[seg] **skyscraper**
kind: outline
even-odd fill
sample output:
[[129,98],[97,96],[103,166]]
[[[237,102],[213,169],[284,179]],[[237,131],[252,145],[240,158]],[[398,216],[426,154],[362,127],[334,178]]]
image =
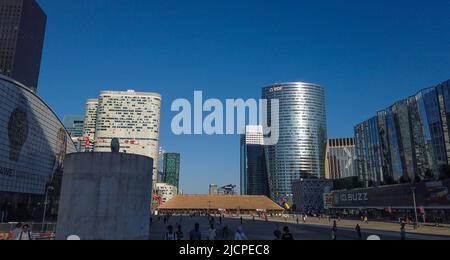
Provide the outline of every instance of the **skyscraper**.
[[[274,200],[281,201],[286,201],[288,197],[292,197],[292,185],[293,181],[303,178],[324,178],[325,174],[325,153],[327,138],[327,129],[325,103],[325,90],[321,87],[317,85],[305,83],[284,83],[273,85],[263,88],[262,98],[268,100],[268,108],[271,108],[271,100],[275,99],[279,100],[279,139],[278,144],[267,147],[268,168],[269,172],[271,192]],[[269,126],[272,122],[272,113],[268,112],[268,121]]]
[[123,92],[117,91],[104,91],[100,93],[98,104],[95,133],[95,152],[111,152],[111,140],[117,137],[120,141],[120,151],[126,153],[137,154],[149,157],[154,160],[153,181],[155,184],[157,180],[157,167],[159,144],[160,124],[161,102],[161,94],[153,93],[136,92],[132,90]]
[[35,92],[37,90],[45,32],[47,17],[46,15],[35,0],[0,0],[0,73],[16,80],[28,87]]
[[176,153],[165,153],[164,156],[163,178],[163,182],[176,187],[179,191],[180,166],[180,154]]
[[83,138],[84,120],[84,116],[67,115],[66,117],[65,115],[63,122],[64,126],[70,135],[73,141],[77,148],[77,151],[81,151],[81,149]]
[[378,112],[376,116],[355,126],[355,138],[357,162],[357,169],[360,181],[366,187],[404,183],[419,182],[423,180],[437,180],[440,176],[440,168],[449,164],[450,148],[450,127],[449,123],[450,117],[450,80],[436,86],[419,91],[417,94],[395,103],[390,107]]
[[269,180],[264,145],[263,126],[246,126],[245,134],[241,136],[241,195],[264,195],[270,197]]
[[82,151],[93,151],[94,147],[95,134],[96,126],[97,115],[98,105],[98,99],[90,99],[86,101],[85,109],[84,126],[83,130],[83,134]]
[[351,177],[356,177],[357,175],[355,169],[355,146],[353,138],[338,138],[328,140],[326,152],[326,168],[325,175],[326,179],[330,179],[334,180]]

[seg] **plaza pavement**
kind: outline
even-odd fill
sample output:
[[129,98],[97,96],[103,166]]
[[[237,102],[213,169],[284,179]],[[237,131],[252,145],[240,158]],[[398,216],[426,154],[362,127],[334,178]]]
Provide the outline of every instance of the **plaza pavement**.
[[[260,220],[244,219],[242,227],[249,240],[259,241],[274,240],[273,232],[278,228],[282,230],[284,226],[288,226],[296,240],[331,240],[331,224],[327,222],[320,223],[298,224],[288,220],[286,223],[284,219],[266,221]],[[175,227],[177,223],[183,226],[184,240],[189,239],[189,233],[194,227],[195,223],[199,223],[202,234],[202,239],[207,241],[207,234],[209,226],[208,218],[204,217],[179,217],[177,216],[171,217],[168,224],[163,224],[163,216],[158,222],[158,217],[153,216],[153,223],[151,229],[151,240],[161,240],[165,234],[167,226],[171,225]],[[240,225],[240,219],[226,218],[222,220],[222,224],[219,224],[219,217],[215,218],[218,240],[227,240],[233,240],[234,233]],[[376,223],[368,224],[372,226],[365,226],[361,225],[364,240],[371,235],[376,235],[380,236],[382,240],[400,240],[399,224],[397,226],[398,231],[392,230],[386,230],[387,227],[380,225],[384,230],[371,229],[379,227]],[[343,221],[338,223],[338,240],[358,240],[357,236],[353,226],[354,223],[350,221]],[[412,233],[408,229],[407,240],[450,240],[450,236],[438,236]],[[224,226],[228,226],[230,231],[230,236],[226,239],[222,237],[222,230]]]

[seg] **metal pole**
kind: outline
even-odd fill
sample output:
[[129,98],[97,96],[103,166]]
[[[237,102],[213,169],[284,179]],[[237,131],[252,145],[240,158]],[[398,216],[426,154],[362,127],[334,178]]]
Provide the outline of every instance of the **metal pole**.
[[411,188],[413,196],[414,207],[416,223],[415,227],[417,227],[419,223],[418,222],[417,206],[416,199],[415,190],[417,189],[414,187]]
[[46,188],[45,198],[44,205],[44,209],[42,221],[42,232],[46,231],[44,229],[44,228],[46,216],[47,207],[48,203],[48,196],[50,191],[55,189],[54,188],[50,186]]

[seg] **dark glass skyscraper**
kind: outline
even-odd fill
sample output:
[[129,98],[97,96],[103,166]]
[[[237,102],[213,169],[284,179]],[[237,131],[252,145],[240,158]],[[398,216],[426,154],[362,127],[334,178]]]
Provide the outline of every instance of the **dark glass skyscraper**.
[[367,187],[390,184],[417,182],[424,180],[434,180],[439,178],[440,166],[449,164],[450,148],[450,129],[448,123],[450,116],[450,93],[449,80],[437,86],[425,89],[413,96],[397,102],[389,108],[379,112],[377,116],[359,124],[355,128],[355,137],[358,174],[363,184]]
[[247,126],[245,135],[242,135],[241,140],[241,195],[264,195],[270,198],[269,177],[266,160],[262,126]]
[[165,153],[164,155],[163,180],[164,183],[174,186],[179,190],[180,167],[180,154],[176,153]]
[[16,80],[30,88],[35,92],[37,90],[45,32],[47,17],[46,15],[35,0],[0,0],[0,73]]

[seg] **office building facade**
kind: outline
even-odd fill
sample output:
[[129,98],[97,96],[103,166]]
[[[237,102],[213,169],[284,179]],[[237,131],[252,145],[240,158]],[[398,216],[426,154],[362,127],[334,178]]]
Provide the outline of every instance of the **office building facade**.
[[0,0],[0,74],[7,76],[23,84],[28,87],[35,93],[37,89],[45,34],[47,16],[35,0]]
[[66,129],[70,135],[75,145],[76,145],[77,151],[81,151],[83,142],[84,117],[85,116],[68,115],[64,117],[63,122],[64,125]]
[[180,154],[176,153],[164,153],[164,157],[163,164],[164,164],[163,171],[163,182],[173,186],[179,189],[180,171]]
[[153,182],[156,183],[157,179],[157,166],[159,145],[161,102],[161,96],[156,93],[151,93],[137,92],[130,90],[125,92],[119,91],[105,91],[101,92],[99,97],[96,117],[94,152],[111,152],[111,140],[117,137],[120,141],[120,152],[143,155],[154,159]]
[[441,174],[441,167],[449,164],[450,144],[449,126],[450,112],[450,80],[434,87],[424,89],[415,95],[397,102],[390,107],[381,111],[374,117],[355,126],[355,139],[358,175],[364,187],[370,187],[384,185],[408,183],[439,179]]
[[269,176],[267,166],[265,151],[263,130],[262,126],[246,126],[245,134],[241,136],[240,152],[241,154],[241,181],[240,185],[241,191],[241,195],[264,195],[270,197]]
[[97,115],[98,105],[98,99],[89,99],[86,101],[85,108],[84,124],[83,131],[83,136],[82,151],[87,152],[93,151],[94,150],[94,146],[96,126]]
[[6,221],[14,221],[28,219],[36,219],[36,213],[40,213],[37,219],[42,218],[44,197],[47,191],[49,196],[48,215],[56,214],[57,209],[63,171],[63,164],[66,154],[76,152],[76,148],[62,123],[48,105],[29,88],[7,77],[0,76],[0,124],[0,212]]
[[302,178],[311,178],[309,177],[321,178],[325,178],[325,152],[327,140],[327,129],[325,103],[325,90],[320,86],[312,84],[302,83],[285,83],[272,85],[264,88],[262,98],[268,100],[268,124],[271,125],[275,118],[272,121],[271,108],[272,100],[276,99],[279,100],[279,138],[278,144],[266,147],[268,162],[268,166],[272,198],[278,202],[287,200],[287,198],[292,197],[292,186],[293,182]]
[[326,161],[325,178],[335,180],[357,176],[355,168],[356,166],[355,159],[356,161],[354,138],[339,138],[337,139],[332,139],[328,140],[326,152]]

